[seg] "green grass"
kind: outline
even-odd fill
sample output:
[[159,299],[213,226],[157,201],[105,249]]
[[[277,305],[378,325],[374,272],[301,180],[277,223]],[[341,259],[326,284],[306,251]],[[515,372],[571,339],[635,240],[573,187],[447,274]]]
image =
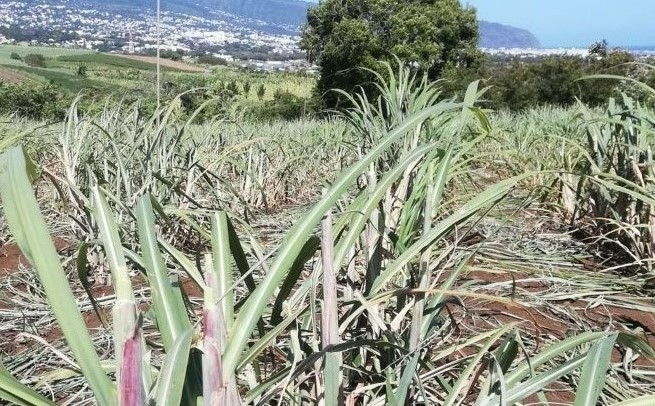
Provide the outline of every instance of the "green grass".
[[[75,93],[85,89],[105,90],[110,93],[123,90],[131,90],[148,88],[149,84],[153,82],[152,76],[156,68],[154,64],[123,58],[119,56],[91,53],[87,51],[40,47],[9,46],[0,48],[0,67],[5,67],[26,75],[30,79],[40,82],[49,83],[60,86],[68,91]],[[28,66],[22,61],[14,60],[9,57],[12,52],[16,52],[22,56],[32,53],[43,53],[46,57],[46,67],[42,68]],[[87,65],[87,77],[77,75],[77,70],[80,65]],[[180,72],[179,70],[163,67],[162,70],[168,74]]]
[[29,54],[41,54],[48,58],[55,58],[68,55],[77,55],[92,54],[93,51],[81,49],[58,48],[54,47],[31,46],[15,45],[0,45],[0,64],[11,65],[19,65],[24,64],[20,61],[14,60],[10,58],[11,54],[15,52],[22,57]]
[[[10,69],[22,74],[31,81],[52,84],[61,88],[63,99],[68,100],[60,108],[64,109],[75,94],[85,89],[92,89],[93,98],[88,98],[83,102],[86,107],[93,103],[93,112],[101,109],[106,97],[123,94],[137,95],[152,100],[155,92],[154,86],[156,65],[149,62],[131,59],[117,55],[95,53],[87,50],[11,45],[0,46],[0,67]],[[265,102],[273,100],[275,92],[287,92],[302,98],[311,97],[316,78],[281,72],[265,73],[243,70],[235,66],[217,67],[210,73],[184,71],[169,67],[162,66],[162,83],[172,83],[178,85],[171,91],[165,91],[163,97],[168,100],[178,93],[195,88],[203,88],[216,89],[230,83],[236,83],[239,93],[231,101],[237,112],[258,111]],[[22,57],[31,53],[43,54],[46,58],[46,68],[30,67],[21,61],[11,59],[10,54],[16,52]],[[85,76],[80,76],[76,73],[81,65],[87,67]],[[263,98],[257,97],[257,90],[263,85],[265,89]],[[250,90],[246,95],[243,90],[246,83],[250,83]]]
[[[87,64],[102,65],[110,67],[144,70],[156,70],[156,64],[127,58],[116,55],[103,54],[99,53],[95,53],[93,54],[81,54],[62,56],[56,58],[60,61],[81,64]],[[181,70],[169,67],[163,66],[160,68],[164,71],[169,71],[178,72]]]
[[72,92],[78,92],[87,89],[110,89],[110,84],[100,80],[94,80],[79,76],[77,76],[72,70],[58,68],[54,69],[50,68],[40,68],[25,66],[20,66],[2,65],[24,74],[34,80],[46,83],[49,83],[60,86]]

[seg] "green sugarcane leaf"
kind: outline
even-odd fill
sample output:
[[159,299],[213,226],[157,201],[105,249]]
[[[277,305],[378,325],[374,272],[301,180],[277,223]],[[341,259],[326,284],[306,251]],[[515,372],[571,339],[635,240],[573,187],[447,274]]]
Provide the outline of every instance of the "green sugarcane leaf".
[[542,365],[563,355],[581,345],[595,341],[606,336],[606,333],[586,332],[557,342],[543,349],[530,358],[529,362],[523,361],[515,368],[505,376],[508,387],[512,387],[530,375],[531,371],[535,370]]
[[216,274],[217,288],[216,294],[222,308],[226,328],[228,332],[233,322],[234,312],[233,278],[227,217],[226,212],[218,212],[213,215],[212,220],[211,240],[213,269],[207,271],[212,271]]
[[320,238],[314,235],[305,243],[297,258],[293,263],[281,287],[274,304],[270,320],[271,324],[275,325],[281,323],[282,319],[281,315],[283,308],[284,301],[288,298],[298,280],[301,273],[305,265],[314,255],[320,245]]
[[98,401],[102,405],[113,406],[116,400],[116,387],[102,369],[94,347],[56,250],[38,206],[27,171],[27,163],[24,151],[20,148],[12,148],[0,156],[0,195],[9,227],[18,245],[25,256],[35,268],[58,323],[67,342]]
[[193,328],[188,328],[180,333],[168,352],[159,376],[156,382],[155,391],[155,404],[159,406],[162,405],[178,406],[181,402],[186,376],[193,335]]
[[371,296],[378,293],[391,279],[407,265],[411,259],[419,255],[424,249],[433,244],[440,238],[446,235],[456,226],[466,221],[482,209],[498,201],[507,195],[512,188],[521,180],[533,175],[534,174],[524,174],[501,181],[489,187],[485,190],[459,208],[456,212],[442,220],[431,228],[429,232],[425,234],[413,244],[404,251],[397,259],[387,266],[383,272],[376,279],[370,291]]
[[237,268],[242,275],[245,275],[245,283],[251,294],[256,288],[256,284],[254,278],[250,272],[250,267],[248,263],[247,258],[240,241],[233,224],[228,215],[227,217],[227,229],[229,238],[230,250],[234,259]]
[[517,357],[519,350],[519,344],[517,340],[518,332],[516,330],[509,333],[505,338],[499,347],[496,349],[495,354],[496,362],[503,374],[507,373],[511,365]]
[[395,128],[375,146],[371,149],[369,153],[347,170],[340,174],[332,186],[319,202],[317,202],[309,212],[290,229],[280,246],[271,268],[258,287],[251,295],[240,311],[234,324],[233,334],[229,339],[224,358],[224,370],[229,374],[233,373],[237,366],[251,334],[261,315],[272,295],[286,276],[312,232],[332,205],[346,193],[356,179],[367,170],[368,166],[392,145],[409,131],[414,129],[426,120],[439,114],[461,108],[461,104],[445,102],[424,110],[411,116]]
[[655,404],[655,395],[648,395],[640,397],[633,399],[631,399],[617,403],[611,405],[613,406],[651,406]]
[[398,406],[404,405],[406,401],[408,390],[414,376],[416,375],[418,362],[421,354],[418,350],[413,356],[408,364],[404,368],[403,372],[394,396]]
[[413,162],[420,159],[432,149],[433,145],[429,145],[417,148],[410,153],[403,162],[385,174],[376,187],[366,199],[357,199],[349,206],[348,210],[352,217],[348,226],[348,230],[345,236],[341,238],[335,248],[335,264],[340,265],[366,225],[374,209],[378,207],[380,201],[393,183],[402,175],[407,167]]
[[611,358],[612,351],[618,335],[615,333],[599,340],[591,347],[587,354],[576,393],[574,406],[595,406],[602,391],[605,384],[606,374]]
[[[581,368],[585,360],[585,356],[581,355],[556,368],[552,368],[542,373],[531,378],[526,381],[507,390],[502,400],[503,404],[510,405],[517,403],[531,395],[541,391],[552,383],[578,369]],[[501,406],[501,399],[496,395],[493,399],[488,399],[481,404],[492,406]],[[509,386],[506,379],[504,385]]]
[[648,358],[652,361],[655,361],[655,351],[647,341],[642,337],[636,335],[625,333],[619,333],[617,338],[617,342],[625,346],[630,348],[636,352]]
[[14,377],[5,369],[4,365],[0,361],[0,398],[10,402],[14,404],[28,406],[53,406],[57,404],[51,401],[32,389],[23,384]]
[[183,253],[163,238],[159,237],[158,242],[165,251],[170,255],[172,259],[180,265],[184,271],[196,284],[199,288],[204,289],[205,285],[201,272],[199,271],[195,262],[190,259]]
[[150,196],[146,195],[140,198],[136,210],[138,231],[144,263],[147,271],[152,292],[152,296],[156,320],[162,335],[162,340],[167,353],[171,348],[181,333],[191,327],[182,298],[179,292],[179,288],[175,289],[168,275],[168,271],[160,251],[155,231],[154,218]]
[[269,331],[262,337],[257,340],[248,350],[244,355],[238,366],[237,370],[240,371],[248,364],[254,360],[257,356],[267,348],[269,344],[291,324],[297,321],[298,317],[310,307],[305,305],[293,311],[289,314],[278,324]]
[[479,350],[471,359],[465,369],[459,375],[459,377],[453,386],[452,390],[442,404],[445,406],[451,406],[457,403],[459,398],[466,394],[462,393],[470,379],[472,379],[475,370],[481,366],[481,362],[488,351],[497,341],[501,337],[508,331],[515,327],[511,323],[510,325],[497,329],[487,342]]

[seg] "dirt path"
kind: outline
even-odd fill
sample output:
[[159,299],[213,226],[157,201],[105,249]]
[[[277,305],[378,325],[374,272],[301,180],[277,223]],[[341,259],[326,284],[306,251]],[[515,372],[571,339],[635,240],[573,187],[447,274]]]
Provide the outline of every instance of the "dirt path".
[[24,80],[27,79],[25,76],[12,70],[5,68],[0,67],[0,83],[4,82],[7,83],[16,83]]
[[[193,72],[208,72],[208,70],[200,66],[180,61],[174,61],[170,59],[160,58],[160,62],[161,66],[168,67],[184,71]],[[118,56],[129,59],[155,64],[157,63],[157,58],[155,57],[135,55],[116,55]]]

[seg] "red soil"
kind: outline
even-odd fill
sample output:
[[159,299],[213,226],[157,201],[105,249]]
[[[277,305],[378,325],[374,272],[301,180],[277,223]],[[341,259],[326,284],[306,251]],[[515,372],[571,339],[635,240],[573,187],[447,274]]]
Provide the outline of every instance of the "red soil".
[[0,83],[5,82],[10,83],[14,83],[19,82],[26,79],[27,78],[23,75],[12,70],[7,69],[3,68],[0,68]]
[[[554,338],[561,339],[580,331],[579,325],[565,315],[553,313],[551,309],[524,305],[519,300],[508,302],[471,298],[463,298],[465,308],[452,304],[447,305],[454,318],[466,329],[483,330],[514,322],[519,323],[521,331],[528,335],[542,339]],[[616,330],[616,322],[641,327],[644,338],[655,347],[655,316],[649,312],[612,306],[600,306],[589,309],[589,303],[584,301],[566,301],[567,308],[573,311],[578,318],[591,326],[597,331]],[[547,290],[546,284],[538,281],[528,281],[530,275],[512,274],[508,272],[491,272],[473,271],[464,275],[462,281],[473,281],[482,285],[494,283],[513,282],[516,289],[538,294]],[[14,243],[0,247],[0,279],[17,270],[20,265],[29,265]],[[545,395],[552,404],[569,405],[573,403],[573,394],[560,383],[554,383]],[[3,336],[2,352],[19,352],[34,344],[26,340],[17,339],[18,333]],[[202,292],[193,281],[184,278],[181,282],[184,290],[191,297],[202,297]],[[103,328],[102,323],[93,311],[83,314],[87,327],[91,330]],[[42,332],[41,336],[50,342],[62,337],[61,331],[54,325],[49,331]],[[112,286],[97,286],[93,289],[97,298],[113,294]],[[54,242],[59,250],[69,247],[66,241],[59,239]],[[653,363],[642,357],[636,364],[653,366]],[[539,404],[537,397],[532,397],[524,404]],[[613,361],[619,361],[623,355],[616,349]],[[470,355],[468,349],[463,349],[460,356]],[[103,318],[108,319],[110,315],[109,311],[103,311]],[[140,310],[148,311],[145,307]]]

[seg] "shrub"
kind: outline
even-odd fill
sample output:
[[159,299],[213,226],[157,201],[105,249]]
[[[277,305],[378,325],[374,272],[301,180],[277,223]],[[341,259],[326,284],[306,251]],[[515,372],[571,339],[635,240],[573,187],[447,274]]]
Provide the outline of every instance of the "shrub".
[[222,58],[209,55],[206,55],[198,57],[197,62],[197,63],[215,66],[223,66],[227,65],[227,61],[226,60]]
[[176,61],[180,61],[184,55],[183,51],[179,50],[174,51],[168,50],[164,50],[160,52],[160,57]]
[[12,52],[10,55],[10,59],[15,60],[17,60],[21,61],[22,60],[21,56],[17,53],[16,52]]
[[258,87],[257,92],[257,96],[260,101],[262,101],[264,97],[266,90],[265,86],[263,83]]
[[[608,52],[602,57],[586,58],[584,67],[585,75],[602,74],[608,74],[620,76],[628,76],[643,81],[647,80],[632,64],[635,60],[633,55],[623,50],[616,49]],[[583,90],[582,99],[584,102],[593,106],[605,106],[610,97],[621,97],[617,81],[604,80],[585,80],[582,84]]]
[[482,76],[491,77],[488,84],[492,86],[489,96],[492,107],[518,110],[548,104],[563,106],[573,105],[578,99],[592,106],[603,106],[610,97],[620,96],[617,86],[618,82],[603,80],[580,80],[588,76],[598,74],[607,74],[630,77],[645,80],[630,62],[634,62],[634,57],[625,51],[613,50],[603,56],[595,55],[585,58],[570,56],[552,56],[541,58],[490,62]]
[[45,57],[41,54],[29,54],[24,57],[23,61],[28,65],[34,67],[44,67],[46,66],[45,61]]
[[256,111],[254,115],[259,119],[268,120],[281,119],[290,120],[297,119],[306,115],[308,110],[307,105],[307,100],[289,92],[277,90],[274,96],[273,100],[266,101],[262,107]]
[[79,65],[76,72],[77,76],[84,77],[86,77],[88,69],[86,65]]
[[490,97],[494,108],[507,108],[515,110],[519,110],[537,105],[552,104],[563,106],[572,105],[581,93],[581,83],[576,81],[584,75],[583,69],[583,59],[576,57],[558,57],[554,56],[531,61],[515,60],[510,62],[508,67],[505,62],[490,68],[492,90]]
[[60,107],[65,104],[61,102],[61,96],[57,88],[51,85],[40,85],[36,86],[29,83],[5,84],[0,84],[0,114],[12,114],[16,113],[20,116],[36,119],[57,118],[62,118],[65,108]]
[[239,91],[237,83],[235,81],[231,81],[227,83],[225,89],[230,95],[238,95],[239,93]]
[[[172,51],[174,50],[161,49],[159,55],[160,57],[166,59],[177,61],[181,60],[184,55],[184,51],[178,50]],[[151,49],[147,51],[146,50],[145,55],[150,56],[154,56],[158,55],[156,49]]]

